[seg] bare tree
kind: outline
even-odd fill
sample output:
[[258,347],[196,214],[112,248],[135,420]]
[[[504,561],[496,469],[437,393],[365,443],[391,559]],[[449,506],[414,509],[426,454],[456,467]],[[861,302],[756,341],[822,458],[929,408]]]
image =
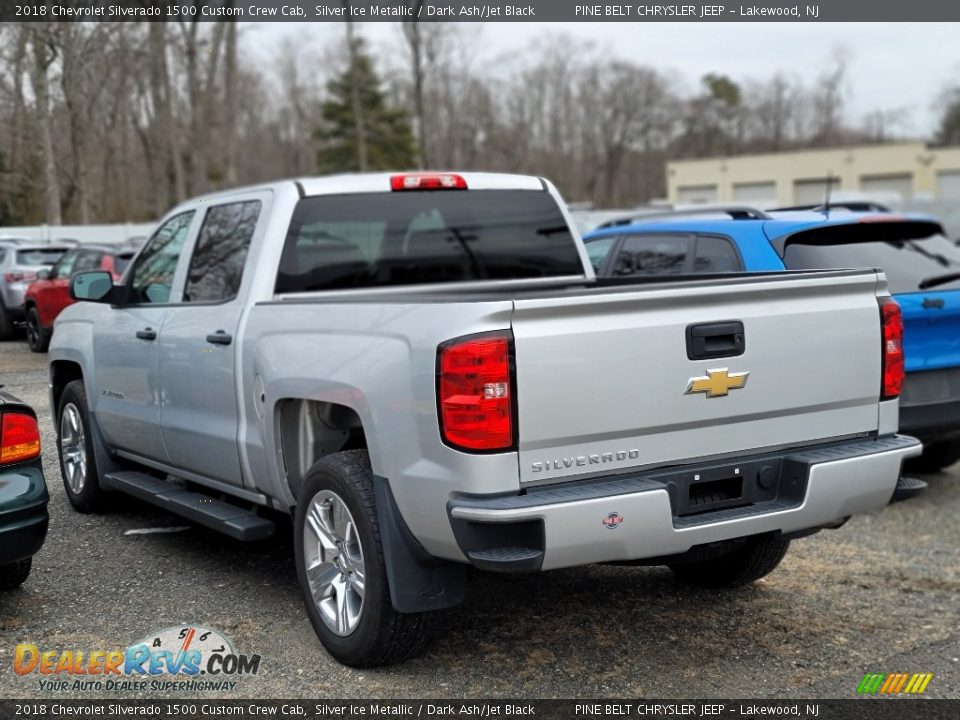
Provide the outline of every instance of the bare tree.
[[745,103],[749,109],[747,115],[752,125],[749,134],[757,151],[779,151],[787,148],[791,138],[791,118],[795,116],[797,101],[797,93],[790,80],[778,73],[765,82],[752,84],[747,88]]
[[812,137],[818,144],[833,145],[843,141],[842,120],[846,90],[845,86],[849,59],[848,53],[842,49],[837,49],[834,53],[830,64],[821,74],[811,91],[811,106],[813,110],[813,120]]
[[172,201],[181,203],[186,197],[186,186],[185,173],[180,143],[180,135],[174,122],[173,105],[173,92],[167,59],[168,45],[167,25],[163,23],[148,23],[148,56],[149,96],[152,109],[151,127],[154,146],[158,155],[158,160],[167,181],[157,187],[167,187],[166,193],[155,193],[154,198],[160,202],[159,212]]
[[[427,107],[428,83],[438,64],[450,60],[443,57],[445,41],[459,35],[452,23],[438,22],[422,23],[418,21],[400,23],[408,54],[411,83],[412,107],[418,146],[418,165],[422,169],[430,166],[432,161],[428,128]],[[423,0],[412,0],[411,7],[413,17],[419,17],[423,6]]]
[[53,40],[52,27],[45,23],[37,23],[29,26],[32,55],[31,78],[35,100],[34,115],[41,153],[42,180],[43,186],[43,219],[47,224],[58,225],[62,223],[60,189],[55,152],[53,144],[49,71],[56,58],[56,46]]
[[[224,112],[223,133],[224,180],[227,185],[234,185],[237,181],[236,156],[236,133],[238,106],[237,86],[238,82],[237,37],[237,24],[233,22],[226,22],[226,30],[224,73],[224,99],[223,108]],[[228,5],[233,7],[233,0],[229,0]]]

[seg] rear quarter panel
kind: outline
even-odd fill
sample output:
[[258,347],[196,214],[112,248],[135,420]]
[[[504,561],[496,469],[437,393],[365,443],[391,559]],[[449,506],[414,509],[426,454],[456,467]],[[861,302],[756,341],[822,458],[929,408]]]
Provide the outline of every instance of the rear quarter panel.
[[[279,424],[279,406],[286,399],[306,399],[336,403],[353,409],[362,420],[374,473],[388,479],[405,520],[427,551],[442,557],[461,558],[446,515],[446,502],[454,492],[479,493],[516,492],[519,486],[516,452],[476,455],[459,452],[443,444],[440,437],[436,400],[436,354],[439,343],[463,335],[510,328],[511,301],[472,302],[273,302],[254,305],[249,314],[240,349],[241,413],[248,420],[240,435],[250,475],[258,484],[257,489],[292,506],[295,501],[285,476]],[[259,411],[258,392],[261,381],[265,399]]]

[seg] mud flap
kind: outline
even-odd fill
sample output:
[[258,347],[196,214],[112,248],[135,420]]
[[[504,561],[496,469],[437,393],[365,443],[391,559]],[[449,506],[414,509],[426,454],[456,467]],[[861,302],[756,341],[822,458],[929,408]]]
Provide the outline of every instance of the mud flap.
[[[92,437],[92,442],[98,476],[98,481],[102,489],[112,492],[112,488],[105,484],[102,479],[109,473],[116,472],[125,469],[110,454],[106,449],[106,445],[102,436],[96,416],[94,412],[88,409],[88,416]],[[59,436],[57,439],[57,448],[59,453]]]
[[374,485],[383,552],[393,608],[398,612],[411,613],[444,609],[461,603],[465,598],[467,565],[432,559],[415,539],[403,520],[387,479],[373,475],[372,480]]

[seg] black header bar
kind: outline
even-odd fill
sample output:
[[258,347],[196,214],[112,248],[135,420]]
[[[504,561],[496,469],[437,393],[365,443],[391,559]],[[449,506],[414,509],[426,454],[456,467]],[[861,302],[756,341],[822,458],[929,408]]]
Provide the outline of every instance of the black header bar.
[[56,1],[0,0],[0,21],[137,21],[216,20],[231,19],[248,22],[339,22],[349,18],[357,22],[418,21],[429,22],[517,22],[804,22],[808,23],[845,21],[876,22],[960,21],[960,3],[937,0],[839,0],[812,3],[771,0],[754,3],[714,2],[709,4],[625,3],[594,3],[571,0],[482,0],[454,2],[443,0],[338,0],[210,0],[203,2],[156,0],[60,0]]

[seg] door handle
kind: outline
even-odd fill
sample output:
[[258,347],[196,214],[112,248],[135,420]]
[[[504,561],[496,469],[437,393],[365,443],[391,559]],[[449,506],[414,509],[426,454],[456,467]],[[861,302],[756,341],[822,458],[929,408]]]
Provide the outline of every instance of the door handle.
[[157,338],[157,333],[152,328],[148,327],[143,330],[137,331],[136,336],[138,339],[152,341]]
[[219,330],[215,333],[208,334],[206,337],[207,342],[214,344],[225,345],[230,345],[232,341],[232,335],[226,333],[222,330]]
[[687,326],[686,330],[687,350],[688,359],[697,360],[741,356],[745,350],[745,336],[743,323],[739,321],[727,321]]

